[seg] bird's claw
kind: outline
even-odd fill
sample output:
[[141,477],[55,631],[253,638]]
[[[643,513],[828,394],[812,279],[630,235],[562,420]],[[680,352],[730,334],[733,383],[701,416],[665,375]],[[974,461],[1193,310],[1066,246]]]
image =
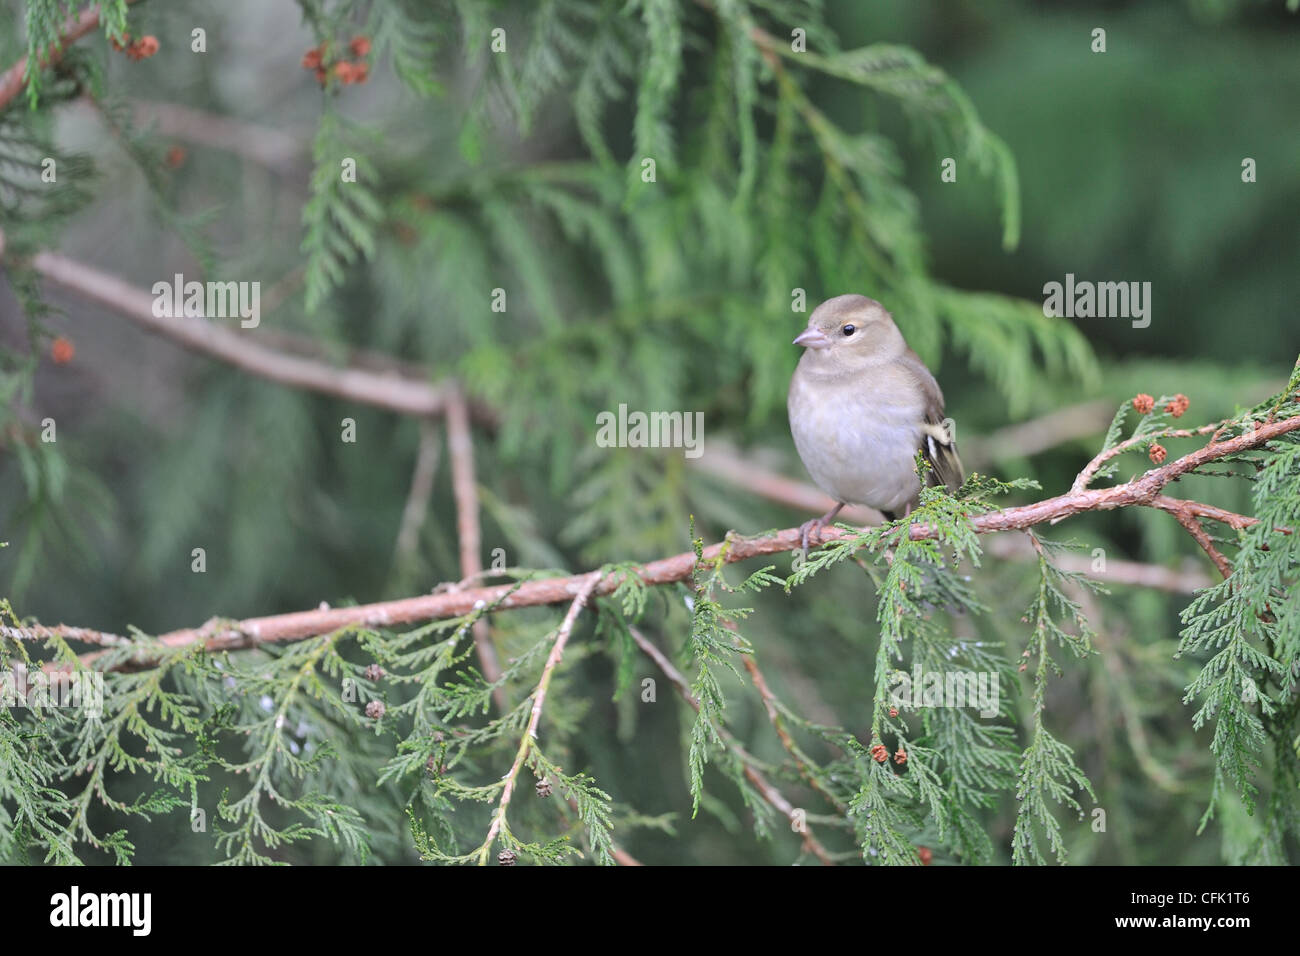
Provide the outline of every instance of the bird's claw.
[[825,524],[824,519],[818,518],[803,523],[800,528],[801,538],[801,550],[806,558],[808,550],[810,535],[814,535],[818,540],[814,543],[819,543],[821,531]]
[[840,502],[830,511],[818,518],[808,521],[801,525],[801,545],[805,558],[807,554],[810,532],[818,539],[815,543],[820,544],[820,537],[822,529],[835,518],[844,507],[844,503]]

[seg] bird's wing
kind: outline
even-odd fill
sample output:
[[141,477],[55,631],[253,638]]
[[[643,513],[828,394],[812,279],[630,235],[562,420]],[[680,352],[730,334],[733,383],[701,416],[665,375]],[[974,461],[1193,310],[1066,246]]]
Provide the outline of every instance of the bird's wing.
[[950,493],[956,492],[964,481],[964,470],[958,455],[954,437],[945,423],[943,395],[933,375],[915,353],[910,348],[902,360],[916,378],[924,397],[925,421],[920,449],[933,470],[929,480],[931,485],[945,485]]

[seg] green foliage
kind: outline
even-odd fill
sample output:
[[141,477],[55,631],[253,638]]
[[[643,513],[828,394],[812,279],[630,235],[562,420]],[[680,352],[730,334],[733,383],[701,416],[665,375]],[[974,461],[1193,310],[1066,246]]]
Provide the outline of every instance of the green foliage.
[[97,7],[99,26],[107,39],[121,39],[126,31],[128,11],[128,0],[107,0],[103,2],[70,2],[66,0],[25,0],[26,58],[23,74],[28,104],[33,110],[39,105],[46,84],[45,69],[51,62],[50,51],[61,51],[64,30],[70,22],[74,22],[85,12]]
[[[698,811],[704,788],[704,768],[714,750],[724,743],[721,734],[725,705],[721,678],[724,668],[739,676],[731,659],[733,655],[750,653],[750,645],[739,633],[738,622],[744,619],[750,609],[725,609],[715,598],[716,592],[737,593],[755,592],[780,581],[771,574],[772,566],[755,571],[735,588],[729,586],[722,575],[726,549],[713,561],[705,563],[703,557],[703,539],[692,537],[697,561],[692,593],[684,596],[692,618],[687,645],[696,672],[688,691],[697,712],[691,728],[688,756],[693,817]],[[740,767],[733,762],[730,766],[733,778],[739,777]],[[745,794],[748,786],[737,780]]]
[[[7,224],[40,219],[61,219],[90,199],[90,176],[92,167],[87,157],[75,154],[65,154],[53,145],[46,130],[40,129],[39,116],[10,111],[0,114],[0,208]],[[56,176],[53,182],[42,178],[43,173]]]
[[347,268],[361,257],[373,257],[375,249],[375,226],[382,216],[382,209],[369,184],[376,174],[376,168],[370,160],[350,147],[343,120],[334,112],[326,111],[322,117],[313,146],[314,171],[311,182],[311,196],[303,211],[304,235],[301,249],[307,257],[305,306],[309,312],[315,310],[332,288],[342,282]]
[[[49,731],[29,726],[9,708],[0,711],[0,858],[7,860],[26,860],[30,851],[36,849],[43,851],[45,861],[66,865],[77,861],[73,836],[66,824],[72,813],[71,801],[55,786],[62,769]],[[22,645],[4,643],[1,660],[7,672],[17,663],[27,667],[32,660]],[[7,599],[0,599],[0,623],[10,627],[19,623]]]
[[[1214,783],[1201,826],[1210,822],[1230,787],[1235,788],[1252,812],[1258,790],[1254,781],[1265,749],[1270,743],[1278,794],[1289,791],[1297,773],[1295,692],[1300,633],[1295,582],[1300,566],[1300,544],[1291,530],[1300,527],[1300,442],[1290,433],[1242,459],[1253,466],[1253,512],[1258,521],[1238,533],[1238,551],[1230,577],[1199,593],[1184,610],[1179,655],[1206,656],[1204,666],[1188,686],[1185,702],[1200,702],[1193,719],[1195,729],[1214,721],[1211,749],[1216,758]],[[1300,363],[1283,393],[1271,402],[1263,403],[1225,431],[1244,434],[1259,423],[1300,413],[1296,390],[1300,383]],[[1296,817],[1288,801],[1275,796],[1269,805],[1266,832],[1255,852],[1278,858],[1286,833],[1296,834]]]
[[1032,728],[1030,741],[1021,758],[1016,797],[1021,803],[1012,840],[1014,863],[1046,863],[1040,843],[1040,829],[1045,836],[1049,849],[1058,862],[1065,863],[1067,854],[1060,827],[1048,800],[1077,811],[1082,821],[1083,808],[1073,794],[1083,789],[1096,801],[1092,786],[1075,762],[1072,749],[1047,730],[1043,716],[1046,704],[1048,674],[1063,672],[1050,655],[1053,644],[1079,658],[1093,652],[1090,642],[1094,635],[1078,601],[1065,592],[1068,587],[1084,591],[1103,591],[1102,585],[1080,574],[1061,570],[1051,562],[1051,553],[1061,547],[1045,541],[1031,533],[1039,563],[1039,586],[1024,618],[1033,628],[1032,638],[1023,656],[1036,661],[1032,702]]

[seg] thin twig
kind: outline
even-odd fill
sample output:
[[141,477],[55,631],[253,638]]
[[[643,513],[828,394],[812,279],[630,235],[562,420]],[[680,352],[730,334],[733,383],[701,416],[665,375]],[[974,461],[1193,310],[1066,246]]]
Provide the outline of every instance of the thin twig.
[[529,721],[510,770],[506,776],[501,798],[484,842],[479,851],[479,865],[486,865],[495,838],[504,825],[507,810],[517,783],[517,778],[534,743],[551,678],[562,656],[579,614],[585,606],[604,576],[604,572],[596,571],[583,576],[584,580],[561,623],[534,693]]
[[1185,509],[1173,509],[1171,512],[1175,518],[1189,533],[1197,543],[1206,553],[1225,579],[1231,576],[1232,570],[1231,566],[1224,555],[1219,551],[1210,537],[1195,516]]
[[[1190,500],[1175,499],[1161,494],[1152,500],[1151,505],[1161,510],[1173,512],[1181,511],[1199,517],[1208,518],[1226,524],[1234,530],[1241,530],[1259,523],[1257,519],[1208,504]],[[1274,530],[1284,534],[1291,534],[1290,529],[1278,525]]]
[[786,727],[775,697],[767,683],[752,654],[746,654],[741,658],[762,700],[770,721],[783,746],[790,755],[800,775],[810,787],[822,796],[840,813],[847,813],[847,806],[833,794],[827,790],[812,772],[801,751]]
[[1215,432],[1225,424],[1227,420],[1205,425],[1195,429],[1181,429],[1169,428],[1130,437],[1098,453],[1077,476],[1071,488],[1072,493],[1085,490],[1104,464],[1134,447],[1161,438],[1177,438],[1194,437]]

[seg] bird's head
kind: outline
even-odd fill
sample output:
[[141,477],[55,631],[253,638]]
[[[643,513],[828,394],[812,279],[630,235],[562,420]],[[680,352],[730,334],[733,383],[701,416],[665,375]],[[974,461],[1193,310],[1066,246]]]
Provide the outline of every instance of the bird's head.
[[819,305],[810,316],[807,328],[796,337],[793,343],[808,350],[809,358],[818,364],[833,365],[848,368],[863,367],[895,358],[907,348],[889,312],[876,300],[858,294],[848,294],[829,299]]

